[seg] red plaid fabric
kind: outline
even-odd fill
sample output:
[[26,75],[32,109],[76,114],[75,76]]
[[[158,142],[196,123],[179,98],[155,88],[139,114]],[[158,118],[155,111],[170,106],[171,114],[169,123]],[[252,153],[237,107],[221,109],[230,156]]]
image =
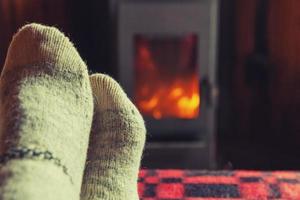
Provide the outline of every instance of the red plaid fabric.
[[230,200],[228,199],[237,200],[241,199],[252,200],[300,200],[300,172],[270,172],[248,171],[200,171],[178,170],[140,170],[138,185],[140,200],[178,200],[182,199],[187,200]]

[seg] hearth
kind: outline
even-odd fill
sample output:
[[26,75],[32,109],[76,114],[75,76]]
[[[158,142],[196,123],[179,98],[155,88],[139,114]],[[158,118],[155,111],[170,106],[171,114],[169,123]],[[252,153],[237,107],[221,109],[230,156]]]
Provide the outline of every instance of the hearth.
[[[115,50],[119,81],[145,118],[150,141],[147,146],[145,156],[145,162],[148,166],[159,167],[165,167],[212,168],[215,163],[215,113],[217,102],[217,91],[215,75],[216,71],[217,18],[218,4],[217,0],[187,0],[183,1],[171,0],[120,0],[112,3],[112,18],[115,24],[114,31],[116,41]],[[152,160],[156,160],[153,164]]]

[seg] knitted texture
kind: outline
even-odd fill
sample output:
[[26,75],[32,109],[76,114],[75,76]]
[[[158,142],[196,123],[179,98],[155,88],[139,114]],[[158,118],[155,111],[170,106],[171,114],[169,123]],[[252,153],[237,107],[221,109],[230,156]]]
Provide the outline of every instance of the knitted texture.
[[88,152],[88,156],[86,165],[81,194],[81,200],[96,200],[100,199],[111,200],[138,200],[137,186],[138,172],[142,153],[145,141],[145,128],[143,119],[138,111],[128,98],[116,81],[105,75],[97,74],[90,77],[94,97],[95,107],[94,119],[93,124]]
[[14,37],[9,48],[0,82],[0,200],[75,200],[80,198],[80,192],[90,130],[92,121],[93,107],[92,93],[86,66],[78,54],[72,43],[57,29],[36,24],[25,25]]

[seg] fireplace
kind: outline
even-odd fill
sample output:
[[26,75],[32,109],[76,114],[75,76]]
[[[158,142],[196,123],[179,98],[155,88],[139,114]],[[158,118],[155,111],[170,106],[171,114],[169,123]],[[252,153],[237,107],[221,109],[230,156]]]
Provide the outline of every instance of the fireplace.
[[145,161],[149,167],[208,168],[213,168],[215,164],[215,112],[217,104],[217,91],[215,75],[216,71],[217,17],[218,4],[217,0],[187,0],[183,1],[171,0],[167,1],[159,0],[119,0],[112,3],[112,18],[114,22],[114,32],[116,44],[114,54],[116,58],[116,64],[118,71],[118,80],[143,115],[145,119],[150,141],[147,145],[145,155]]

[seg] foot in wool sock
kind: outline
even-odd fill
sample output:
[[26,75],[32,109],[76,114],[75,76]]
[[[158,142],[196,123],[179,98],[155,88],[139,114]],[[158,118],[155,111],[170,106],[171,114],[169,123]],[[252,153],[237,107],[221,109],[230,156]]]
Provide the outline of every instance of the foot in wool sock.
[[23,27],[14,37],[9,48],[5,64],[0,80],[0,200],[79,200],[82,179],[88,144],[89,134],[92,122],[93,106],[92,92],[86,66],[69,40],[57,29],[36,24],[31,24]]
[[90,77],[94,98],[95,106],[95,110],[90,141],[86,166],[81,193],[81,200],[96,200],[100,199],[113,200],[138,200],[137,185],[137,180],[141,157],[145,141],[145,128],[143,119],[138,111],[128,98],[116,81],[105,75],[97,74]]

